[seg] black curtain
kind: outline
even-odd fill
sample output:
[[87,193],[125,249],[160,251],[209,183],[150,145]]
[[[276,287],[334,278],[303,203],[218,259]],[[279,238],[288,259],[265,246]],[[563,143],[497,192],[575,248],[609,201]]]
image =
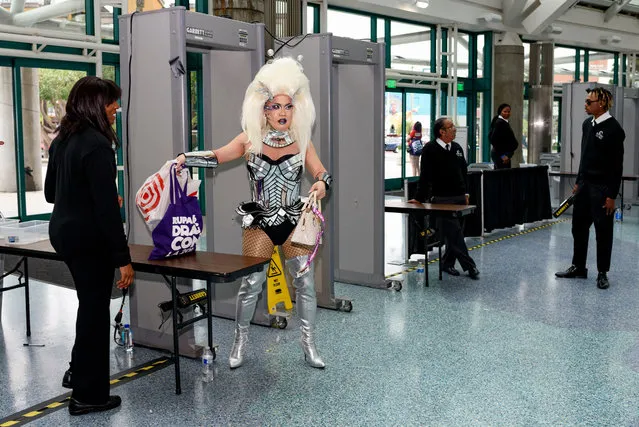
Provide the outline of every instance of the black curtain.
[[551,218],[551,208],[550,195],[547,171],[547,166],[529,167],[483,171],[484,185],[483,183],[484,193],[483,197],[484,203],[484,229],[489,232],[495,229],[511,227],[518,224],[528,223]]

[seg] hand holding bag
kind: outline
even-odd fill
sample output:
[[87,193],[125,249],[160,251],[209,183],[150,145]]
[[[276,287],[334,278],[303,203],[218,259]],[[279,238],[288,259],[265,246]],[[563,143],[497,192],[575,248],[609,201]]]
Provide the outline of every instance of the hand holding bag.
[[175,164],[171,164],[170,173],[170,202],[161,220],[153,230],[152,235],[154,248],[150,255],[149,260],[163,259],[194,252],[202,230],[202,216],[197,197],[188,195],[187,188],[189,179],[181,186],[176,173]]
[[309,246],[315,246],[319,243],[318,240],[323,232],[322,218],[314,212],[314,209],[319,212],[320,210],[320,206],[316,196],[316,192],[312,192],[303,206],[301,215],[295,228],[292,235],[291,242],[298,245]]
[[[175,165],[175,161],[171,160],[166,162],[158,172],[147,178],[136,194],[136,205],[144,220],[149,230],[152,232],[162,219],[169,205],[171,197],[169,193],[169,184],[171,180],[171,170]],[[178,174],[178,182],[182,185],[188,185],[186,193],[190,196],[196,196],[200,184],[200,180],[196,180],[191,178],[187,168]]]

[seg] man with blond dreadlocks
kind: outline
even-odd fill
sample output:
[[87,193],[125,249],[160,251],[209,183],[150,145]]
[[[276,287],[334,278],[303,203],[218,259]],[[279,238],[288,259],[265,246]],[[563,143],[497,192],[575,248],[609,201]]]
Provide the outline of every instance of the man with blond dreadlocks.
[[597,264],[598,270],[597,285],[601,290],[609,287],[608,273],[610,267],[613,237],[613,215],[615,208],[615,199],[619,191],[622,177],[625,133],[618,121],[608,112],[613,103],[611,92],[603,88],[587,89],[588,94],[585,103],[585,110],[591,116],[585,120],[582,126],[583,133],[581,159],[576,182],[572,193],[576,193],[573,210],[572,232],[574,244],[572,265],[566,271],[555,273],[558,278],[588,278],[586,265],[590,225],[594,222],[597,242]]

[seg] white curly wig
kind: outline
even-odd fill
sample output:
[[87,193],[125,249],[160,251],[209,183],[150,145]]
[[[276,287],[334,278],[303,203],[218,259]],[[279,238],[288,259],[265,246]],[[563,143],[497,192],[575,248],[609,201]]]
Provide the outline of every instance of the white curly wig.
[[291,97],[294,107],[289,134],[297,142],[304,159],[310,139],[315,118],[315,110],[310,91],[309,80],[303,72],[302,65],[291,57],[282,57],[269,62],[260,69],[246,91],[242,109],[241,125],[250,142],[250,151],[256,154],[262,153],[263,140],[269,129],[266,119],[264,109],[265,103],[278,95],[287,95]]

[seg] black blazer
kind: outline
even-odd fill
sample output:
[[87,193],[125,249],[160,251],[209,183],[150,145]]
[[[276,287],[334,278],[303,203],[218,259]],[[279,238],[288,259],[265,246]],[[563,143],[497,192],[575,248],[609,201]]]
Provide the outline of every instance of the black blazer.
[[115,154],[110,141],[93,127],[88,127],[64,139],[55,138],[49,150],[49,162],[45,182],[45,199],[54,205],[49,227],[50,240],[55,251],[67,259],[80,255],[100,256],[115,267],[120,267],[129,264],[131,260],[118,204],[118,195],[115,182],[116,172]]
[[492,150],[500,156],[506,154],[510,159],[517,148],[519,144],[509,123],[497,116],[493,121],[489,134],[489,139],[492,146]]

